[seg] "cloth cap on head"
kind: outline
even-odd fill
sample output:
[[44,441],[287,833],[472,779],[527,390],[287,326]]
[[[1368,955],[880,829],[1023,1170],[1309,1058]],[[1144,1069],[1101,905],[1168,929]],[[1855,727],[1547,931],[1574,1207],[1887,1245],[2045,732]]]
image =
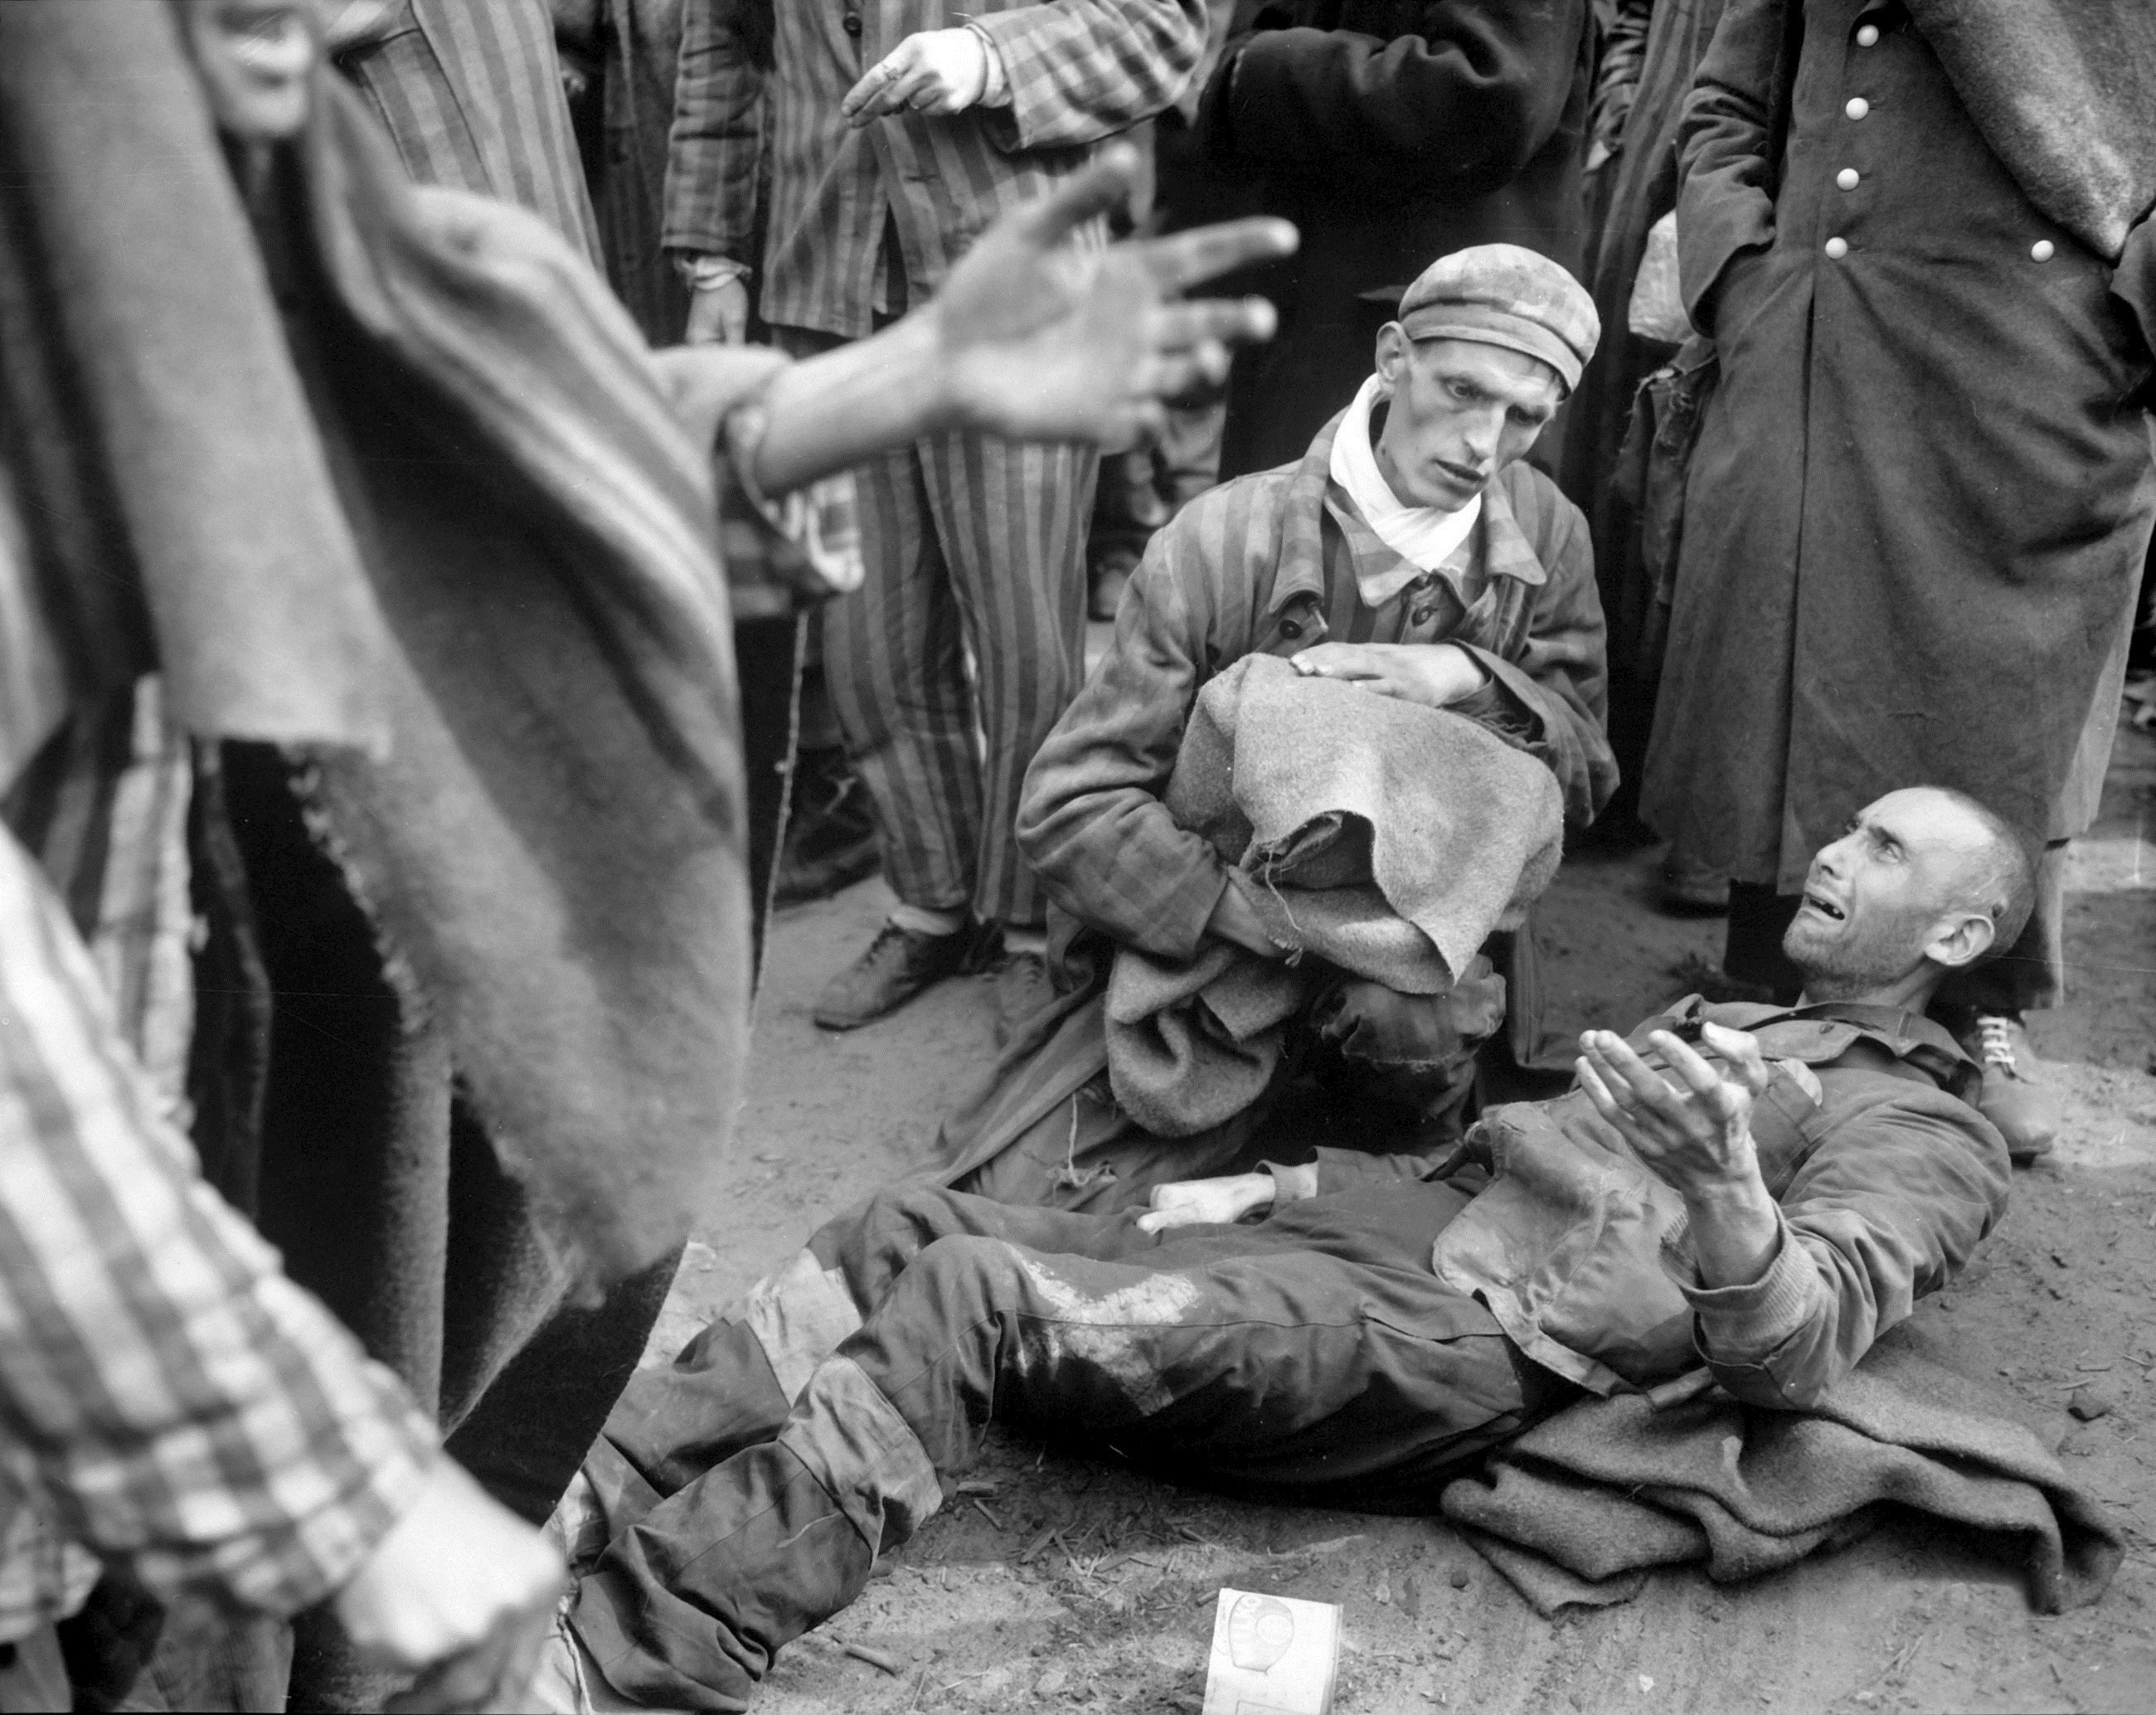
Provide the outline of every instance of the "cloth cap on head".
[[1424,270],[1402,296],[1397,319],[1413,340],[1450,338],[1497,346],[1541,359],[1558,372],[1568,393],[1575,388],[1599,340],[1599,321],[1592,297],[1570,272],[1547,257],[1518,245],[1496,244],[1467,248],[1441,257]]

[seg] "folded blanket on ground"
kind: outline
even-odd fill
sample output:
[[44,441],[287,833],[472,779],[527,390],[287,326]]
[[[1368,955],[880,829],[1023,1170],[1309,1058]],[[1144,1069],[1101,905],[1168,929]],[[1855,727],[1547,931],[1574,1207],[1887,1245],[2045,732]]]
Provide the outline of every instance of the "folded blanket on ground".
[[1127,947],[1117,953],[1105,1001],[1109,1067],[1116,1099],[1148,1132],[1183,1137],[1223,1122],[1260,1097],[1280,1063],[1286,1024],[1324,974],[1343,970],[1407,994],[1443,994],[1493,931],[1515,927],[1553,875],[1561,854],[1562,795],[1548,768],[1468,718],[1301,675],[1275,656],[1253,655],[1236,663],[1200,692],[1164,800],[1173,817],[1261,883],[1252,893],[1270,936],[1291,955],[1283,963],[1215,942],[1180,964]]
[[1699,1564],[1718,1583],[1777,1569],[1867,1534],[1897,1506],[2020,1542],[2032,1607],[2051,1614],[2097,1600],[2123,1557],[2120,1535],[1995,1392],[1926,1359],[1891,1333],[1812,1412],[1783,1412],[1743,1405],[1714,1394],[1659,1413],[1639,1394],[1581,1401],[1493,1456],[1487,1481],[1465,1479],[1446,1487],[1441,1512],[1543,1615],[1630,1600],[1656,1567]]

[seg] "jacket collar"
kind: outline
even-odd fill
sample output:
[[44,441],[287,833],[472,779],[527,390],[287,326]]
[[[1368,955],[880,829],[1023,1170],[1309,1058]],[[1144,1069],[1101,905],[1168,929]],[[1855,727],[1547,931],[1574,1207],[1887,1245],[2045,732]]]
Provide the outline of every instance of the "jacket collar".
[[[1347,413],[1343,408],[1325,424],[1291,474],[1283,524],[1281,557],[1267,610],[1270,615],[1298,598],[1323,599],[1327,590],[1322,527],[1327,514],[1333,516],[1358,565],[1387,569],[1405,562],[1376,537],[1347,492],[1332,480],[1330,471],[1332,442]],[[1447,558],[1434,574],[1447,581],[1464,608],[1471,603],[1481,582],[1502,575],[1534,587],[1545,583],[1548,574],[1517,522],[1509,496],[1510,469],[1500,472],[1484,491],[1481,516],[1466,542]]]
[[1857,1002],[1830,1002],[1789,1008],[1746,1003],[1711,1004],[1695,994],[1670,1009],[1678,1018],[1698,1017],[1726,1027],[1752,1032],[1778,1024],[1812,1024],[1824,1041],[1860,1040],[1869,1041],[1924,1073],[1943,1088],[1957,1091],[1964,1079],[1979,1074],[1979,1068],[1948,1030],[1927,1016],[1896,1007]]

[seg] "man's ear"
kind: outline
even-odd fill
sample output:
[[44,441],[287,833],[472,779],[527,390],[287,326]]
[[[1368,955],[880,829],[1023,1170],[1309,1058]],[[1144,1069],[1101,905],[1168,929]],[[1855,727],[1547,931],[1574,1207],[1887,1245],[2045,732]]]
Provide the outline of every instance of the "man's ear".
[[1926,958],[1948,970],[1967,968],[1989,950],[1995,940],[1998,928],[1988,913],[1973,911],[1959,912],[1939,921],[1924,949]]
[[1393,321],[1385,324],[1378,333],[1375,351],[1375,371],[1383,382],[1389,392],[1397,385],[1412,352],[1412,342],[1399,322]]

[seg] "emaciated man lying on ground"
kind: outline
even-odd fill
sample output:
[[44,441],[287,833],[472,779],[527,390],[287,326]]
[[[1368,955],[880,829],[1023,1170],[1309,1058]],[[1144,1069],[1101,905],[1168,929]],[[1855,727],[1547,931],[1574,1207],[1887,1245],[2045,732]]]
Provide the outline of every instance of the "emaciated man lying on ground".
[[1102,1440],[1164,1476],[1242,1492],[1373,1510],[1424,1511],[1466,1462],[1578,1397],[1707,1375],[1742,1402],[1802,1411],[1925,1296],[1951,1281],[2005,1209],[2010,1173],[2004,1140],[1972,1105],[1979,1071],[1923,1010],[1941,980],[2013,942],[2031,906],[2033,860],[2020,837],[1973,799],[1922,787],[1889,793],[1818,855],[1785,947],[1807,978],[1795,1008],[1684,1001],[1625,1038],[1587,1032],[1573,1090],[1549,1101],[1495,1108],[1470,1136],[1483,1161],[1448,1171],[1414,1158],[1321,1149],[1314,1163],[1158,1189],[1152,1211],[1103,1217],[1015,1207],[919,1184],[887,1191],[819,1231],[796,1260],[624,1395],[585,1467],[609,1536],[552,1646],[555,1672],[588,1690],[676,1708],[740,1710],[781,1646],[855,1599],[877,1557],[904,1543],[942,1503],[942,1481],[968,1468],[992,1415],[1033,1432]]

